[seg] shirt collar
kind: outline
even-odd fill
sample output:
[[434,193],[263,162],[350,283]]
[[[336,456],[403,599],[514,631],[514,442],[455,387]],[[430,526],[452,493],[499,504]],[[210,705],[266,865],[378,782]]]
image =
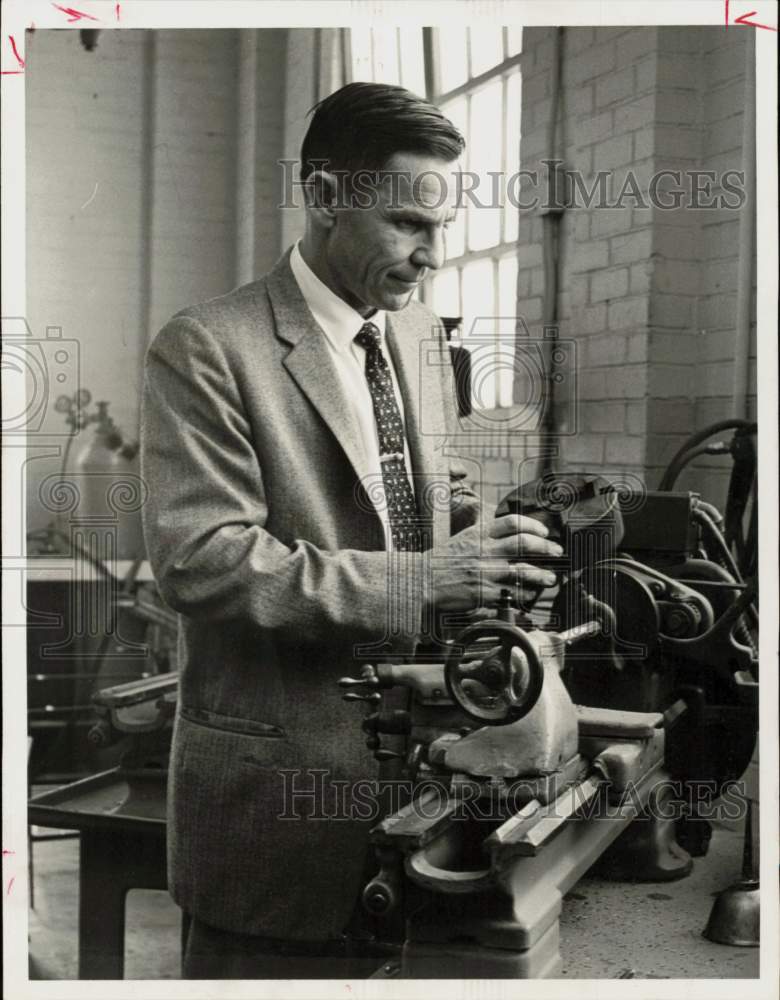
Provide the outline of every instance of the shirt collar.
[[298,241],[293,248],[290,258],[290,265],[297,283],[304,298],[317,323],[322,329],[332,347],[337,350],[346,351],[350,349],[352,342],[364,323],[369,321],[377,326],[384,340],[386,325],[386,312],[378,309],[370,318],[366,319],[337,295],[317,277],[303,259]]

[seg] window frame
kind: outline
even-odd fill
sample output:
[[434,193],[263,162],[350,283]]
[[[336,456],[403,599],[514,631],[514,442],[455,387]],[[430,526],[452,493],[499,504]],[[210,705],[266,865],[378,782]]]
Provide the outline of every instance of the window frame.
[[[460,98],[466,98],[466,133],[467,143],[464,169],[470,169],[470,129],[471,101],[474,95],[497,79],[501,79],[501,137],[500,168],[505,179],[509,176],[509,151],[507,147],[507,107],[508,79],[520,76],[523,59],[522,35],[520,39],[520,51],[510,53],[515,41],[510,38],[511,26],[501,25],[503,60],[472,77],[472,24],[462,24],[465,31],[467,80],[446,91],[442,91],[439,57],[441,31],[436,27],[422,27],[422,69],[426,99],[441,108],[446,115],[449,103]],[[501,265],[508,258],[517,259],[517,233],[515,227],[508,228],[509,208],[501,210],[499,240],[495,245],[473,250],[469,249],[469,211],[465,205],[459,209],[463,214],[463,252],[456,257],[447,257],[437,274],[453,270],[457,278],[458,300],[448,312],[463,318],[463,271],[470,263],[486,259],[492,261],[493,292],[493,317],[500,317],[501,287],[499,281]],[[510,385],[509,398],[496,380],[492,402],[474,400],[483,412],[510,409],[514,404],[513,389]],[[354,79],[353,32],[352,28],[346,34],[345,54],[349,79]],[[433,273],[414,294],[424,303],[433,306]],[[371,37],[368,59],[371,78],[376,80],[374,25],[364,25]],[[401,29],[396,27],[397,76],[400,81],[404,81]],[[500,324],[496,321],[494,334],[496,353],[501,349]],[[513,157],[512,169],[520,166],[519,154],[516,162]],[[513,298],[516,316],[516,286]],[[519,98],[522,105],[522,81]],[[521,32],[523,25],[515,25]],[[518,141],[520,120],[518,116]]]
[[[466,121],[469,122],[472,95],[496,79],[502,79],[502,99],[501,120],[503,124],[501,135],[501,159],[500,168],[504,177],[508,175],[508,159],[506,119],[507,107],[507,81],[512,75],[520,73],[523,57],[522,45],[520,51],[510,55],[509,27],[504,25],[502,29],[503,60],[474,77],[470,76],[472,63],[471,30],[466,33],[468,79],[454,88],[442,92],[440,85],[439,43],[440,31],[435,27],[423,27],[423,52],[426,86],[426,98],[447,114],[447,103],[466,96]],[[507,239],[506,215],[502,214],[499,243],[477,250],[469,250],[469,214],[464,206],[460,210],[464,212],[463,254],[446,259],[440,271],[455,269],[458,277],[458,315],[463,317],[463,268],[472,261],[491,259],[493,264],[493,286],[494,316],[500,316],[500,299],[499,270],[501,261],[509,257],[515,257],[517,250],[517,236]],[[499,386],[496,382],[493,406],[483,407],[483,412],[512,408],[515,398],[501,403]],[[421,300],[430,306],[433,298],[432,276],[425,281],[421,290]],[[500,346],[498,324],[496,330],[496,347]],[[463,168],[469,169],[467,144],[467,161]]]

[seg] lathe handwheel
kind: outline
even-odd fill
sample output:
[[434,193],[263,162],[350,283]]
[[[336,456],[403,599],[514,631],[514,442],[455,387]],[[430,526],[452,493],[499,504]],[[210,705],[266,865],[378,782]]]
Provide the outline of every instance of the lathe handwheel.
[[[445,662],[445,681],[451,698],[472,719],[492,725],[501,725],[516,721],[530,712],[541,694],[544,678],[544,670],[536,649],[522,629],[503,621],[488,621],[469,626],[456,638]],[[470,645],[480,640],[484,643],[493,637],[496,641],[486,656],[466,663],[463,657]],[[516,646],[524,656],[522,676],[513,666],[511,652]],[[468,690],[468,682],[474,682],[486,692],[481,695],[477,689]]]

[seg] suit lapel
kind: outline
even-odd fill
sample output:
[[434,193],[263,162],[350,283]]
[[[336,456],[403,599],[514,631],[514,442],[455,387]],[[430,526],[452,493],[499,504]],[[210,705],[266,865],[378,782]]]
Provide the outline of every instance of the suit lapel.
[[[310,312],[292,272],[287,251],[268,275],[267,286],[276,322],[276,335],[293,346],[283,361],[286,368],[337,439],[359,478],[365,465],[361,431],[352,407],[344,394],[329,352],[324,334]],[[411,310],[387,314],[387,342],[403,399],[407,437],[412,464],[415,492],[422,507],[430,508],[432,498],[427,487],[435,476],[434,429],[425,425],[422,408],[440,405],[441,373],[436,363],[428,360],[423,341],[432,338],[433,331],[421,332],[420,323],[413,320]]]
[[365,465],[361,433],[353,410],[344,394],[323,333],[311,314],[290,268],[288,251],[269,274],[267,284],[276,322],[276,334],[293,346],[283,361],[285,367],[335,436],[351,463],[358,478]]

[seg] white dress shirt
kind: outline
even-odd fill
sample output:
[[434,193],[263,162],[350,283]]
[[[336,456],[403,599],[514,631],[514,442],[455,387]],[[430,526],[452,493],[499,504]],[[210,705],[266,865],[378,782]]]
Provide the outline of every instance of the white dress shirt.
[[[387,548],[392,549],[392,537],[387,507],[384,501],[384,495],[378,436],[371,395],[365,375],[366,350],[354,342],[354,338],[366,322],[372,322],[380,331],[382,350],[390,371],[397,403],[403,421],[404,407],[390,353],[386,345],[386,312],[378,310],[367,319],[362,316],[322,282],[305,262],[296,243],[290,257],[291,269],[303,296],[315,320],[322,330],[346,399],[352,407],[361,431],[363,448],[363,463],[357,471],[383,523]],[[407,471],[412,470],[407,440],[404,436],[404,450]]]

